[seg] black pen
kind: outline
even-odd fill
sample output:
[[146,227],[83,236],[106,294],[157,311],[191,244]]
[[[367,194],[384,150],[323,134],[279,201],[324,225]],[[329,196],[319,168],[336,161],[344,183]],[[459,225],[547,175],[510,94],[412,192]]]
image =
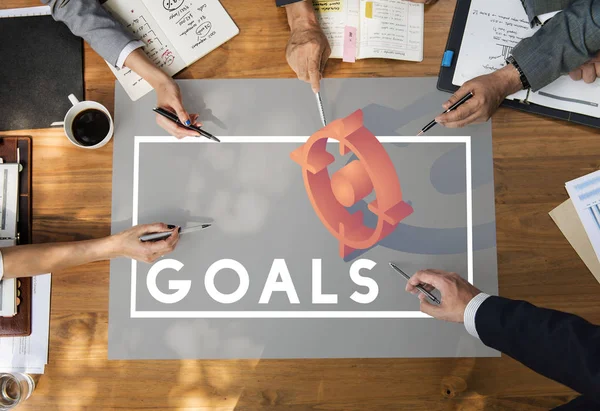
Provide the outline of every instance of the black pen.
[[176,114],[162,108],[158,107],[159,108],[153,108],[153,111],[166,118],[170,120],[187,129],[195,131],[199,133],[203,136],[217,142],[221,142],[218,138],[213,135],[194,125],[193,124],[189,125],[184,124],[181,122]]
[[[445,114],[454,110],[463,104],[471,98],[473,97],[473,93],[469,92],[468,94],[464,96],[445,111],[441,114]],[[436,125],[437,123],[434,119],[424,127],[423,128],[417,135],[418,136],[422,135],[423,134]]]
[[[431,293],[424,289],[421,285],[417,285],[415,288],[420,292],[426,296],[431,300],[437,304],[441,304],[441,301]],[[398,273],[402,276],[408,281],[411,277],[400,269],[398,266],[391,262],[389,262],[389,265]]]

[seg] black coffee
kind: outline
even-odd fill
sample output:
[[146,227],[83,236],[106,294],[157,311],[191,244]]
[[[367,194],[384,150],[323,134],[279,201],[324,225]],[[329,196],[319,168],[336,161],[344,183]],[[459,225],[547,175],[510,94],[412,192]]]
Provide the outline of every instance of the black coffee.
[[93,146],[101,142],[107,135],[110,129],[110,121],[107,115],[102,111],[95,109],[88,109],[77,114],[72,123],[72,132],[74,137],[77,142],[84,146]]

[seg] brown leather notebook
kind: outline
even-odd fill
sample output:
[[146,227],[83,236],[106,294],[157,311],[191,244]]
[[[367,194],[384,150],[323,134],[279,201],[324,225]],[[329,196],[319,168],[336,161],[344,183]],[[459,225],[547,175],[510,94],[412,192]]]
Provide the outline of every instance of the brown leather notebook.
[[[30,244],[32,240],[31,175],[32,143],[30,136],[0,137],[0,157],[6,163],[16,163],[18,158],[23,167],[19,175],[19,213],[17,227],[17,244]],[[31,278],[20,278],[18,293],[20,302],[17,308],[17,314],[13,317],[0,317],[0,337],[17,336],[27,336],[31,334]]]

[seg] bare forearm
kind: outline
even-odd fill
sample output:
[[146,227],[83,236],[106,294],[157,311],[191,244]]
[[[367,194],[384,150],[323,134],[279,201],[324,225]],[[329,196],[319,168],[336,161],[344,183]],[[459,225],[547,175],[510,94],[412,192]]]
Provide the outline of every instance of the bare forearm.
[[152,63],[144,52],[142,48],[138,48],[131,53],[125,60],[124,64],[148,82],[155,89],[162,83],[166,81],[170,81],[170,77]]
[[2,254],[4,271],[4,278],[27,277],[45,273],[57,271],[91,262],[108,259],[118,256],[117,249],[111,236],[106,238],[75,242],[56,243],[25,245],[6,248],[1,249]]

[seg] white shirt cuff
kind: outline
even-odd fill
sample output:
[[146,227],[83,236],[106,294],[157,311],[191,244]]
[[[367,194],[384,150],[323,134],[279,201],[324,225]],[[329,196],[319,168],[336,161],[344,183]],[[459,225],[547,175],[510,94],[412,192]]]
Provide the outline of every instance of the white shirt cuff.
[[473,298],[468,304],[465,310],[463,319],[465,327],[468,333],[475,337],[479,339],[479,336],[476,329],[475,319],[477,311],[481,305],[490,295],[484,293],[480,293]]
[[553,12],[547,13],[539,15],[537,17],[541,24],[544,24],[553,17],[561,11],[555,11]]
[[145,45],[142,41],[138,40],[133,40],[126,45],[121,52],[117,61],[116,66],[117,68],[122,69],[124,66],[125,61],[130,54],[135,50],[141,47],[144,47]]

